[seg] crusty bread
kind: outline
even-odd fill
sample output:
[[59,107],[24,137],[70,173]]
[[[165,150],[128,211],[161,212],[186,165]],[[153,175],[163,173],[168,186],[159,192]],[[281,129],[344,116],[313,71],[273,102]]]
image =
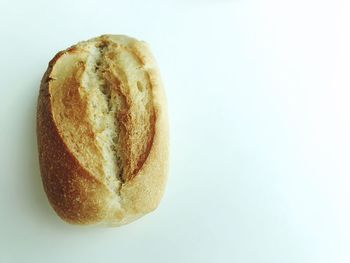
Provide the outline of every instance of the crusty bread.
[[168,166],[168,126],[164,92],[155,61],[146,43],[126,36],[116,35],[103,35],[103,36],[79,43],[57,54],[51,61],[41,83],[37,112],[37,130],[40,166],[44,188],[51,204],[60,217],[70,223],[77,224],[104,224],[116,226],[129,223],[156,208],[163,194]]

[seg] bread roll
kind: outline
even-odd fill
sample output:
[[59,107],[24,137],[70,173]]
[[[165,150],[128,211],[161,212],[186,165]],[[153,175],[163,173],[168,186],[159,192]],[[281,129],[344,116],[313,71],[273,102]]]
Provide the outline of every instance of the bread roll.
[[79,43],[59,53],[51,60],[41,83],[37,111],[37,132],[40,167],[43,184],[50,203],[59,216],[66,221],[73,224],[101,224],[117,226],[129,223],[155,209],[158,205],[164,191],[168,166],[168,129],[165,96],[156,63],[146,43],[126,36],[116,35],[103,35],[103,36]]

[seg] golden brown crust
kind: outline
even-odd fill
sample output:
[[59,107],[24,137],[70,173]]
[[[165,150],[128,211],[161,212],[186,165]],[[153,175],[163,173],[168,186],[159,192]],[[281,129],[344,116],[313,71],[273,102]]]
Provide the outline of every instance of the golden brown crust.
[[67,148],[59,134],[52,117],[50,96],[48,87],[50,80],[50,75],[53,64],[61,54],[58,55],[52,61],[42,80],[38,102],[37,127],[40,166],[44,188],[46,192],[50,202],[55,210],[62,218],[71,223],[86,224],[100,220],[104,218],[106,212],[97,200],[103,196],[109,194],[105,186],[98,181],[84,169],[80,165]]
[[[144,151],[137,153],[137,156],[133,155],[132,147],[135,142],[131,135],[136,129],[137,124],[133,120],[133,113],[132,111],[133,103],[128,95],[123,92],[120,87],[121,86],[120,81],[111,71],[107,70],[103,73],[106,80],[111,89],[112,89],[122,98],[125,105],[125,109],[121,111],[117,114],[117,120],[120,125],[120,132],[122,140],[120,142],[122,149],[123,147],[124,167],[124,173],[121,179],[125,182],[129,181],[135,177],[138,173],[142,167],[148,156],[152,146],[155,132],[155,126],[156,118],[154,109],[152,104],[151,112],[149,120],[150,124],[150,130],[146,140],[147,141],[141,142],[145,144],[144,146]],[[115,53],[109,53],[107,57],[114,57],[114,55],[110,56],[110,55]]]
[[[107,35],[99,38],[106,42],[110,41],[126,47],[131,50],[146,69],[151,87],[152,96],[151,133],[147,140],[144,152],[140,152],[134,169],[121,185],[117,194],[109,188],[105,178],[100,176],[77,159],[72,150],[72,145],[66,142],[63,135],[59,130],[61,123],[57,123],[53,115],[52,100],[55,95],[51,93],[50,84],[57,76],[52,74],[54,67],[61,58],[68,53],[82,52],[75,46],[59,53],[52,59],[42,81],[38,100],[37,119],[37,130],[40,167],[44,188],[51,204],[60,217],[71,223],[78,224],[102,224],[120,225],[128,223],[149,212],[156,208],[162,196],[165,186],[168,162],[168,131],[164,91],[155,62],[145,43],[123,36],[115,36]],[[75,79],[71,79],[64,86],[73,87],[80,84]],[[83,68],[71,75],[79,77],[79,72],[84,71],[84,62],[79,65]],[[66,95],[67,105],[71,105],[70,98]],[[80,105],[77,110],[83,110]],[[92,139],[96,137],[93,133]]]

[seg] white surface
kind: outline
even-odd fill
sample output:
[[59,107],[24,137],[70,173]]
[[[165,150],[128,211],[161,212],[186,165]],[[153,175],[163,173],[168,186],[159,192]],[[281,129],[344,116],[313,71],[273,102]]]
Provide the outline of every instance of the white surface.
[[[297,0],[175,1],[100,1],[8,1],[0,0],[0,15],[1,151],[0,203],[1,211],[0,242],[0,262],[224,262],[350,263],[350,178],[350,90],[350,34],[350,1]],[[116,229],[86,228],[67,225],[58,218],[49,206],[43,191],[39,175],[35,131],[35,112],[39,83],[49,61],[56,52],[77,42],[104,33],[123,33],[149,41],[160,66],[168,97],[171,122],[171,170],[166,194],[158,210],[130,225]]]

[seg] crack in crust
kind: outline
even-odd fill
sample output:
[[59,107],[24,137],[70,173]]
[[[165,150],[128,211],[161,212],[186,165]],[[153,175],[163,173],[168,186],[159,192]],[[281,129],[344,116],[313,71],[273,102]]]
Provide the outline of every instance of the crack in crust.
[[[70,53],[79,50],[85,50],[85,60],[80,60],[73,64],[72,74],[67,76],[61,86],[51,87],[51,91],[56,94],[53,103],[53,114],[56,120],[60,124],[62,137],[71,148],[82,165],[99,178],[105,178],[106,183],[113,192],[119,193],[123,183],[130,181],[136,176],[146,160],[152,146],[155,129],[154,129],[156,118],[152,103],[152,89],[147,71],[143,69],[139,58],[129,49],[111,42],[106,39],[101,38],[92,45],[84,42],[69,49],[65,55],[67,59],[75,55]],[[104,160],[101,162],[91,163],[91,156],[95,156],[95,160]]]

